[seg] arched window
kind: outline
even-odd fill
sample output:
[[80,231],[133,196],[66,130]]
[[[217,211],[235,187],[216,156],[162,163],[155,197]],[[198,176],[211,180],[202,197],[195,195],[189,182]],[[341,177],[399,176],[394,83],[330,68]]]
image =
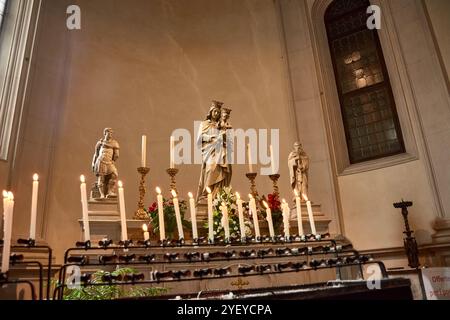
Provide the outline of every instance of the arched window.
[[344,126],[350,163],[358,163],[406,152],[388,74],[377,32],[367,28],[367,20],[369,16],[366,12],[371,3],[367,0],[334,0],[327,9],[325,15],[325,23],[334,70]]

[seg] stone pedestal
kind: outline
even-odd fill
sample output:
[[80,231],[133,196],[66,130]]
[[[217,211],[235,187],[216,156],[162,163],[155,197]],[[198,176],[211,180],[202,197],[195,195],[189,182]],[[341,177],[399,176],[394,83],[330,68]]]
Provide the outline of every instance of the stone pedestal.
[[433,242],[436,243],[450,243],[450,219],[448,219],[438,218],[435,222],[434,226],[433,227],[436,232],[436,233],[432,235]]

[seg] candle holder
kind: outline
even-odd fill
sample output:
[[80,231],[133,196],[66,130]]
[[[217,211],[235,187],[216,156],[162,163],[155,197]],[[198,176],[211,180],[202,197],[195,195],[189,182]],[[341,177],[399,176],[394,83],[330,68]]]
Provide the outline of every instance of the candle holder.
[[178,174],[179,170],[179,169],[174,168],[170,168],[166,170],[166,171],[170,177],[170,190],[174,190],[177,194],[178,193],[176,187],[176,175]]
[[8,280],[8,273],[0,273],[0,283],[5,282],[9,281]]
[[281,174],[273,174],[268,177],[272,180],[273,184],[273,194],[277,196],[279,196],[278,179],[279,181],[280,175]]
[[91,248],[91,241],[89,240],[87,241],[83,241],[85,242],[80,241],[76,242],[76,243],[75,247],[79,248],[83,248],[87,250],[87,249]]
[[257,173],[247,173],[246,176],[249,179],[250,183],[250,188],[252,196],[256,199],[258,196],[258,192],[256,188],[256,185],[255,180],[257,176]]
[[35,239],[18,239],[17,242],[19,245],[24,245],[30,247],[34,247],[36,246],[36,242]]
[[413,232],[410,228],[408,220],[408,207],[411,207],[414,203],[410,201],[404,201],[392,204],[396,208],[402,208],[402,214],[404,221],[406,231],[402,232],[407,236],[404,240],[404,245],[407,257],[408,257],[408,265],[412,268],[417,269],[420,265],[418,255],[419,257],[419,253],[417,243],[415,237],[412,236]]
[[134,218],[134,219],[139,220],[147,220],[148,216],[144,208],[144,199],[146,191],[145,180],[145,176],[149,173],[150,169],[151,168],[145,167],[139,167],[137,170],[141,177],[139,188],[139,195],[138,208],[135,213]]

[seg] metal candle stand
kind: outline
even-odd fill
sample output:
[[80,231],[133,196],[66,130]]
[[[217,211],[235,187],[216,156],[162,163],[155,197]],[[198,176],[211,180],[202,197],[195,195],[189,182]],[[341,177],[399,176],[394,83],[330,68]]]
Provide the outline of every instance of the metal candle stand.
[[402,232],[407,236],[404,240],[404,245],[407,257],[408,257],[408,265],[412,268],[416,269],[420,266],[419,257],[418,259],[419,253],[417,243],[415,237],[412,236],[413,232],[410,228],[408,220],[408,207],[411,207],[414,203],[410,201],[403,201],[401,202],[392,204],[395,208],[402,209],[402,215],[404,220],[405,226],[406,231]]
[[250,189],[252,196],[256,199],[258,195],[258,190],[257,192],[256,184],[255,180],[257,176],[257,173],[247,173],[246,176],[249,179],[250,183]]
[[279,196],[278,181],[280,177],[280,175],[278,174],[273,174],[268,176],[272,180],[273,184],[273,194],[277,196]]
[[[322,240],[304,241],[292,240],[288,245],[302,244],[302,247],[287,247],[279,248],[275,247],[286,242],[265,242],[261,243],[253,242],[247,243],[233,242],[225,246],[216,243],[212,245],[197,243],[185,243],[181,245],[176,242],[166,242],[166,246],[153,245],[148,241],[140,241],[137,246],[116,246],[112,244],[107,245],[103,244],[96,247],[89,246],[70,248],[65,252],[63,265],[58,272],[59,281],[53,295],[53,299],[63,299],[66,283],[66,269],[71,266],[85,267],[91,270],[95,267],[102,268],[121,265],[132,266],[145,266],[167,264],[173,265],[186,264],[193,266],[186,270],[173,270],[165,272],[152,272],[150,280],[146,280],[141,274],[136,274],[124,276],[120,279],[109,279],[96,284],[89,281],[90,277],[86,275],[82,286],[100,286],[135,285],[154,284],[212,279],[238,278],[265,275],[311,271],[334,268],[338,270],[337,275],[339,281],[341,277],[341,267],[359,266],[360,277],[363,277],[362,266],[366,264],[378,264],[384,278],[388,277],[383,263],[378,261],[372,261],[370,257],[360,255],[350,244],[340,245],[333,239],[329,239],[329,235],[323,235]],[[266,264],[260,262],[248,268],[237,268],[233,274],[231,267],[224,268],[220,266],[216,268],[203,266],[206,263],[227,262],[225,263],[244,261],[248,263],[248,261],[265,260]],[[289,258],[293,260],[286,263],[269,263],[272,259]],[[84,253],[95,250],[98,257],[92,261]],[[137,249],[146,251],[141,254],[135,254],[125,253],[125,249],[130,250]],[[329,259],[310,259],[316,255],[334,255]],[[176,251],[181,248],[191,248],[195,251],[182,253]],[[114,254],[106,254],[106,250],[111,250]],[[165,251],[153,251],[162,247]],[[265,247],[257,247],[264,243]],[[303,257],[302,261],[295,261]],[[103,250],[105,255],[98,251]]]
[[137,170],[138,172],[141,176],[139,187],[139,195],[138,208],[135,213],[134,218],[137,220],[144,220],[148,219],[148,215],[146,214],[144,204],[144,200],[146,192],[145,179],[146,175],[150,172],[150,168],[146,167],[139,167]]
[[[44,272],[45,268],[40,261],[28,261],[24,260],[24,255],[13,253],[10,259],[10,266],[15,266],[19,265],[28,266],[38,266],[39,284],[39,291],[38,300],[44,300],[44,281],[46,285],[46,298],[49,299],[50,295],[52,260],[52,250],[49,246],[37,245],[34,239],[19,239],[17,242],[18,246],[11,246],[11,251],[17,251],[21,253],[35,253],[38,251],[45,250],[47,258],[47,271],[46,280],[44,280]],[[16,285],[19,284],[24,284],[30,287],[31,295],[33,300],[36,300],[36,292],[35,285],[29,280],[22,280],[10,279],[9,274],[0,274],[0,289],[5,285],[12,284]]]
[[170,168],[166,170],[166,171],[170,177],[170,190],[174,190],[177,194],[176,181],[176,176],[179,172],[179,169],[174,168]]

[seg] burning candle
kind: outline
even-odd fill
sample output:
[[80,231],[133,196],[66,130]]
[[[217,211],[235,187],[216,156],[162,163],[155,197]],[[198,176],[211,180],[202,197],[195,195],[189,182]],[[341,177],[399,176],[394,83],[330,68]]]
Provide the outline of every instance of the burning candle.
[[252,217],[253,217],[254,224],[255,230],[255,234],[256,240],[260,239],[260,231],[258,217],[257,215],[256,202],[254,198],[250,193],[249,195],[250,201],[249,205]]
[[[12,227],[13,219],[14,199],[14,195],[10,192],[6,192],[6,201],[4,198],[4,205],[6,202],[6,206],[4,208],[4,238],[2,258],[1,273],[6,273],[9,271],[10,255],[11,243]],[[5,192],[4,197],[5,199]]]
[[141,155],[141,167],[145,168],[146,166],[146,153],[147,137],[146,135],[142,135]]
[[251,150],[250,144],[247,144],[248,163],[249,169],[249,173],[253,173],[253,164]]
[[176,219],[178,231],[179,239],[184,239],[184,234],[181,217],[179,205],[179,202],[176,191],[174,190],[171,191],[173,197],[173,201]]
[[208,210],[208,237],[211,243],[215,242],[214,241],[214,231],[213,226],[214,228],[213,221],[213,214],[212,197],[211,190],[208,186],[206,189],[208,194],[207,198]]
[[188,195],[189,197],[189,198],[191,217],[192,229],[193,239],[198,239],[198,232],[197,228],[196,211],[195,202],[193,196],[193,195],[190,191]]
[[163,208],[163,197],[161,194],[161,190],[158,186],[156,189],[157,195],[158,215],[159,220],[159,224],[160,238],[161,242],[165,240],[166,236],[165,235],[164,213]]
[[150,235],[148,231],[148,227],[147,224],[143,224],[142,229],[143,229],[144,241],[148,241],[150,239]]
[[172,135],[170,138],[170,167],[171,169],[175,167],[174,162],[174,138]]
[[38,194],[39,180],[39,176],[35,173],[33,177],[32,192],[31,211],[31,215],[30,230],[29,239],[31,239],[35,240],[36,238],[36,229],[37,209]]
[[271,209],[266,201],[263,201],[264,205],[266,208],[266,218],[268,223],[269,229],[269,233],[271,238],[274,239],[275,237],[273,222]]
[[313,235],[315,235],[317,234],[315,224],[312,208],[311,201],[310,202],[306,194],[303,194],[303,198],[305,199],[307,205],[307,209],[310,223],[311,227],[311,231]]
[[243,210],[243,202],[240,197],[240,194],[236,192],[236,197],[237,199],[236,204],[237,202],[239,220],[240,228],[241,240],[243,237],[244,239],[246,235],[245,232],[245,228]]
[[84,240],[86,241],[90,241],[90,230],[88,212],[87,194],[86,189],[85,176],[81,174],[80,179],[80,183],[81,181],[80,188],[81,195],[82,211],[83,224],[84,234]]
[[124,191],[122,180],[118,182],[119,203],[119,208],[121,219],[121,235],[122,241],[127,241],[128,239],[127,229],[126,212],[125,208]]
[[282,203],[283,214],[284,232],[286,240],[287,239],[289,239],[290,235],[290,224],[289,220],[290,216],[290,209],[288,204],[285,199],[282,200],[283,204]]
[[294,190],[296,202],[297,224],[298,222],[298,235],[300,236],[304,235],[304,232],[302,222],[301,204],[301,200],[299,194],[297,190]]
[[227,242],[230,238],[229,220],[228,213],[228,209],[226,203],[222,203],[221,209],[222,213],[223,220],[223,224],[225,236],[225,239]]

